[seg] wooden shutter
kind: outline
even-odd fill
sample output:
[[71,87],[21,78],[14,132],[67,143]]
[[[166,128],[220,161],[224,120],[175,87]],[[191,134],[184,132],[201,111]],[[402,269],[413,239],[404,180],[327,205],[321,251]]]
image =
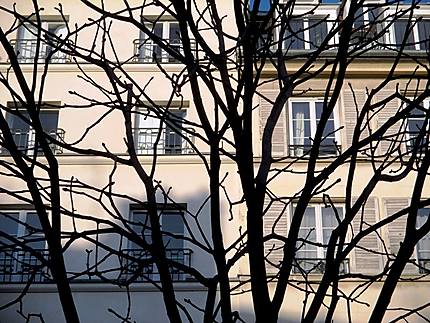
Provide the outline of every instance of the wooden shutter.
[[[289,220],[289,215],[290,205],[286,205],[286,203],[281,201],[273,201],[266,195],[264,207],[265,212],[263,220],[264,228],[264,235],[266,236],[274,232],[285,237],[287,236]],[[279,266],[283,258],[283,252],[282,248],[284,244],[278,240],[271,240],[265,243],[265,253],[269,261],[267,264],[267,269],[268,273],[277,273],[278,269],[276,266]],[[275,264],[273,266],[269,263]]]
[[[362,108],[366,101],[367,95],[364,89],[354,89],[353,93],[350,88],[346,87],[343,91],[342,96],[343,100],[344,116],[345,120],[344,129],[346,140],[347,147],[345,147],[346,149],[350,147],[352,143],[353,137],[354,132],[357,125],[358,116]],[[360,139],[362,139],[368,135],[368,131],[366,127],[362,132]],[[353,99],[355,94],[355,100]]]
[[[388,239],[388,249],[391,254],[395,255],[397,254],[401,244],[403,242],[405,234],[407,218],[407,215],[404,215],[392,222],[386,227]],[[407,198],[388,198],[384,200],[385,216],[389,216],[394,214],[409,206],[409,202]],[[405,274],[414,274],[418,273],[418,268],[411,263],[407,264],[403,272]]]
[[[399,143],[392,144],[393,141],[399,140],[404,141],[401,134],[404,133],[404,125],[402,125],[402,122],[398,122],[388,129],[384,136],[385,137],[389,137],[380,141],[378,153],[385,155],[390,152],[387,150],[389,150],[395,153],[398,152]],[[377,114],[377,123],[378,129],[387,122],[388,119],[393,116],[399,111],[400,103],[399,99],[393,99],[384,105],[381,110]],[[377,93],[374,98],[374,103],[378,102],[384,99],[393,94],[396,91],[394,90],[382,90]],[[399,146],[404,151],[405,147],[403,143]],[[400,134],[397,138],[397,134]]]
[[[285,109],[283,109],[274,130],[272,138],[272,154],[275,156],[284,156],[286,149],[286,116]],[[266,123],[267,119],[272,111],[273,105],[272,103],[264,98],[260,97],[260,141],[261,141]],[[280,91],[274,90],[266,90],[262,91],[262,95],[273,102],[274,102],[279,92]]]
[[[371,233],[362,238],[355,248],[354,251],[354,260],[351,272],[356,272],[368,274],[378,274],[381,270],[381,256],[373,252],[378,252],[380,249],[379,244],[380,246],[378,235],[375,233]],[[353,232],[354,236],[362,230],[377,222],[377,204],[375,198],[369,198],[366,203],[361,209],[352,221]],[[357,199],[353,199],[354,204]]]

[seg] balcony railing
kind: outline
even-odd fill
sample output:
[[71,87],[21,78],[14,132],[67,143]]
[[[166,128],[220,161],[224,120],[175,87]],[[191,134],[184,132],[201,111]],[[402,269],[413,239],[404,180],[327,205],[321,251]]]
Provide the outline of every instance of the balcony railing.
[[[324,273],[326,265],[325,259],[321,258],[297,258],[293,267],[293,273],[317,274],[321,274]],[[339,269],[339,274],[344,274],[349,273],[349,259],[346,259],[341,262]]]
[[[29,130],[11,129],[11,133],[14,139],[14,141],[18,149],[19,150],[27,154],[33,154],[35,146],[35,130]],[[51,137],[59,141],[64,141],[65,133],[63,129],[58,128],[51,131],[47,132]],[[54,144],[50,144],[51,150],[56,154],[61,154],[63,151],[62,147]],[[0,153],[4,155],[8,155],[10,153],[5,149],[0,146]],[[38,151],[39,153],[43,153],[42,149],[39,146]]]
[[[157,62],[172,63],[178,63],[178,60],[171,56],[166,51],[162,50],[160,46],[147,39],[145,40],[137,39],[133,41],[134,47],[134,61],[141,63],[153,63]],[[183,48],[181,40],[166,40],[166,41],[170,47],[182,53],[183,53]],[[191,49],[197,56],[196,49],[196,44],[194,40],[190,40]]]
[[[158,281],[160,280],[159,274],[157,270],[157,267],[154,263],[148,251],[140,249],[127,249],[123,251],[123,253],[135,259],[124,258],[122,262],[122,273],[120,277],[121,281],[129,280],[133,282],[144,282],[149,280]],[[192,250],[183,248],[184,249],[166,249],[166,256],[169,260],[191,267],[191,262]],[[187,274],[177,268],[171,267],[170,272],[173,281],[182,281],[187,280],[188,276]]]
[[[18,60],[21,63],[33,63],[36,58],[36,51],[38,40],[36,39],[15,39],[10,41],[11,45],[14,47],[17,54]],[[40,44],[38,58],[38,62],[43,63],[48,56],[53,50],[53,46],[51,46],[47,43],[41,40]],[[53,63],[66,63],[71,61],[70,57],[62,52],[58,51],[51,55],[50,62]]]
[[193,146],[195,138],[194,135],[194,130],[191,128],[186,128],[179,134],[171,129],[147,128],[134,128],[134,135],[137,154],[143,154],[147,155],[154,154],[154,146],[156,145],[155,153],[168,155],[179,154],[193,154],[194,152]]
[[34,255],[36,253],[48,260],[48,251],[44,249],[38,249],[33,252],[21,250],[0,250],[0,283],[25,283],[30,281],[37,283],[47,282],[51,281],[51,277],[48,268],[42,265],[42,262]]
[[[290,156],[301,157],[308,157],[312,148],[312,145],[289,145],[289,154]],[[326,157],[335,156],[339,155],[339,154],[341,150],[341,146],[339,145],[334,144],[330,145],[320,145],[319,148],[319,156],[322,157]]]
[[419,267],[419,272],[423,274],[429,274],[430,272],[430,259],[418,259]]

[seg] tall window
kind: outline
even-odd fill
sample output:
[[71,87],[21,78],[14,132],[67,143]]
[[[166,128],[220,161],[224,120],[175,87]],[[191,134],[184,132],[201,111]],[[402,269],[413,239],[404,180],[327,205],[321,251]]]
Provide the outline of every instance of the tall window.
[[[418,262],[420,266],[420,272],[430,272],[430,233],[427,233],[418,243],[416,248],[417,250],[417,254]],[[430,211],[430,208],[423,208],[418,210],[417,223],[417,228],[420,228],[428,219]]]
[[381,15],[379,8],[371,7],[360,7],[355,14],[355,18],[353,24],[353,29],[351,37],[351,44],[360,46],[364,43],[368,46],[373,46],[372,49],[376,49],[379,47],[375,47],[375,42],[385,43],[385,39],[383,37],[379,39],[377,35],[380,30],[382,26],[381,23],[383,19],[383,15]]
[[412,149],[416,144],[423,145],[421,144],[427,143],[428,139],[427,138],[427,134],[424,134],[420,143],[417,142],[417,138],[420,134],[421,131],[428,130],[428,120],[426,123],[426,115],[428,112],[430,107],[429,106],[430,100],[425,100],[421,106],[413,109],[409,115],[407,121],[407,133],[408,137],[407,143],[408,149]]
[[[18,54],[18,60],[22,63],[33,63],[36,57],[36,51],[38,39],[37,38],[37,24],[35,23],[23,23],[18,30],[18,38],[15,42],[15,47]],[[64,22],[51,22],[43,21],[40,26],[44,32],[41,33],[41,39],[38,60],[43,62],[48,55],[56,48],[56,37],[61,38],[65,36],[67,32]],[[52,56],[50,62],[55,63],[63,63],[67,61],[67,55],[57,50]],[[53,34],[55,37],[51,37]]]
[[[310,204],[307,208],[304,215],[299,233],[299,240],[296,246],[296,266],[294,270],[296,272],[318,273],[323,271],[325,267],[325,261],[327,246],[333,230],[338,226],[344,215],[343,207],[333,207],[322,204]],[[348,265],[346,261],[340,269],[341,272],[348,272]],[[295,210],[295,207],[293,207],[293,214]]]
[[[173,63],[178,61],[174,57],[170,55],[144,33],[142,33],[139,41],[136,42],[136,46],[135,52],[138,58],[139,62],[143,62],[152,63],[157,61],[160,62],[169,62]],[[154,23],[145,23],[145,25],[157,37],[167,42],[169,46],[179,52],[182,52],[179,24],[174,21],[162,21]]]
[[430,24],[430,19],[425,17],[416,21],[415,20],[409,21],[406,19],[400,19],[396,20],[393,24],[392,31],[392,37],[391,41],[398,49],[405,42],[404,50],[423,50],[421,51],[429,50]]
[[136,120],[137,128],[135,134],[135,139],[137,151],[138,154],[153,154],[154,152],[158,154],[186,154],[193,153],[193,149],[190,144],[194,139],[191,128],[185,127],[183,125],[186,115],[186,109],[174,109],[169,111],[169,117],[163,123],[160,119],[163,117],[157,116],[153,112],[146,110],[141,110],[138,115]]
[[299,19],[293,19],[289,21],[289,24],[282,39],[283,41],[283,48],[286,50],[296,50],[315,49],[319,47],[326,38],[331,24],[325,20],[325,17],[311,17],[313,18]]
[[[190,265],[191,259],[191,250],[184,248],[184,239],[178,238],[185,235],[184,213],[181,210],[170,209],[159,211],[159,221],[161,229],[163,233],[163,240],[166,252],[166,256],[171,260],[186,265]],[[156,265],[150,261],[151,257],[150,253],[146,250],[142,249],[138,244],[130,241],[129,245],[128,254],[134,257],[138,260],[147,260],[144,266],[140,268],[138,262],[129,261],[126,266],[126,272],[132,275],[138,276],[138,281],[144,281],[148,279],[155,280],[159,280],[159,276],[157,270]],[[130,219],[134,232],[143,238],[148,244],[152,244],[151,233],[151,226],[148,214],[145,210],[131,210]],[[182,271],[173,267],[170,270],[173,280],[183,280],[187,277]]]
[[38,282],[45,280],[47,277],[47,269],[42,267],[40,260],[30,251],[23,248],[14,239],[24,243],[34,251],[41,255],[46,254],[45,250],[45,241],[44,236],[37,213],[31,210],[9,210],[5,211],[0,211],[0,229],[10,237],[0,237],[0,282],[25,282],[31,280]]
[[[25,119],[30,120],[29,114],[24,110],[18,110],[18,113],[6,113],[6,120],[12,133],[15,143],[19,149],[25,153],[30,154],[34,153],[36,134],[34,130]],[[43,129],[45,133],[58,140],[63,139],[64,137],[64,131],[58,128],[58,120],[59,110],[47,109],[39,111],[39,118]],[[60,152],[57,146],[51,144],[51,148],[56,152]],[[2,153],[8,153],[3,148]],[[39,147],[38,151],[42,152],[41,148]]]
[[[313,139],[323,111],[324,105],[323,101],[319,100],[310,100],[293,100],[289,102],[289,116],[290,150],[290,154],[296,156],[301,156],[309,154],[311,148],[313,143]],[[332,112],[324,128],[323,137],[319,150],[320,156],[336,155],[338,152],[338,139],[337,122],[333,112]]]

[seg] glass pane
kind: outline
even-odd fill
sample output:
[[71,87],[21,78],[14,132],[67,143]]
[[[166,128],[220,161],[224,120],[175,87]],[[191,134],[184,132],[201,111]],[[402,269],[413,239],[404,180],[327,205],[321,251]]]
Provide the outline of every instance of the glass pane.
[[[173,212],[164,212],[162,215],[162,231],[178,235],[184,235],[184,225],[183,218],[181,213]],[[176,239],[172,237],[168,236],[164,236],[164,243],[168,249],[183,249],[183,245],[184,243],[183,239]]]
[[166,125],[165,136],[165,154],[180,154],[182,150],[182,141],[183,139],[181,135],[181,130],[183,121],[185,117],[185,111],[181,110],[175,110],[171,111],[172,115],[173,113],[172,122]]
[[45,132],[50,133],[55,133],[58,127],[58,111],[46,111],[46,110],[40,112],[39,116],[41,124]]
[[[18,227],[19,225],[17,221],[19,220],[19,213],[17,212],[0,212],[0,229],[5,233],[14,237],[17,237],[18,233]],[[5,237],[0,237],[0,246],[2,242],[3,243],[8,244],[8,245],[13,243]]]
[[420,45],[420,49],[423,50],[429,50],[430,48],[429,44],[430,32],[430,20],[425,19],[418,22],[418,30]]
[[394,24],[396,45],[399,49],[400,48],[404,40],[405,35],[408,29],[408,35],[406,40],[405,49],[407,50],[411,50],[415,49],[414,41],[414,37],[413,33],[411,29],[411,24],[409,24],[409,29],[408,26],[408,21],[406,20],[397,20]]
[[311,18],[310,20],[309,18],[309,25],[310,31],[309,29],[310,41],[310,49],[314,49],[318,48],[325,39],[327,36],[328,32],[327,28],[327,24],[325,21],[321,21],[320,19]]
[[[151,243],[152,239],[151,238],[151,226],[150,222],[149,217],[146,212],[142,211],[136,211],[132,213],[132,217],[131,221],[135,222],[137,222],[131,225],[131,226],[134,231],[140,236],[144,236],[146,243]],[[131,248],[140,248],[136,245],[132,244]]]
[[303,20],[299,20],[295,19],[297,20],[291,20],[289,23],[289,29],[287,26],[284,39],[284,49],[304,49],[304,34],[303,29],[304,27]]
[[292,105],[292,111],[293,119],[299,119],[297,120],[306,119],[310,119],[309,103],[307,102],[293,102]]

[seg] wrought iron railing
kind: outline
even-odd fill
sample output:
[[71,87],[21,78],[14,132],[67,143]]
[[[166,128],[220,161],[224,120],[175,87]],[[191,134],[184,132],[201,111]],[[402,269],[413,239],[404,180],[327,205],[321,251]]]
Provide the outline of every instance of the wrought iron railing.
[[[293,273],[310,274],[320,274],[324,273],[326,266],[326,260],[323,258],[296,258],[294,264],[293,269]],[[345,274],[350,272],[349,265],[349,259],[345,259],[340,263],[339,270],[339,274]]]
[[[178,63],[177,59],[167,53],[166,51],[162,50],[160,46],[147,39],[136,39],[133,41],[134,47],[134,61],[141,63],[153,63],[157,62],[172,63]],[[165,40],[171,48],[174,49],[180,53],[183,53],[183,48],[181,40],[175,39],[177,40]],[[194,40],[190,40],[191,49],[197,56],[196,48],[196,44]]]
[[425,274],[430,274],[430,259],[424,259],[420,258],[422,259],[418,259],[419,268],[419,272]]
[[[319,156],[321,157],[325,157],[336,156],[340,154],[341,150],[341,146],[336,144],[332,144],[330,145],[320,145],[319,148]],[[312,148],[312,145],[289,145],[289,154],[290,156],[301,157],[301,156],[305,157],[309,156],[310,152]]]
[[[14,47],[17,54],[18,60],[21,63],[33,63],[36,58],[36,51],[38,40],[36,39],[15,39],[10,41],[11,45]],[[44,62],[45,60],[54,49],[54,43],[50,43],[45,41],[40,41],[39,53],[37,58],[39,62]],[[60,51],[56,51],[50,58],[50,63],[66,63],[71,61],[70,56]]]
[[48,260],[48,251],[44,249],[38,249],[31,252],[17,249],[0,250],[0,283],[25,283],[30,281],[37,283],[52,281],[52,278],[47,267],[43,265],[39,258],[35,256],[36,254]]
[[179,133],[167,128],[160,129],[158,128],[135,128],[133,131],[137,154],[151,155],[155,152],[158,154],[174,155],[175,154],[193,154],[194,150],[193,146],[195,141],[194,130],[191,128],[185,128]]
[[[159,281],[159,275],[157,269],[149,252],[141,249],[126,249],[122,252],[129,257],[124,257],[121,261],[121,267],[122,269],[120,277],[121,281],[129,280],[133,282],[144,282],[150,280],[155,281]],[[183,249],[166,249],[166,257],[170,260],[177,263],[191,267],[191,263],[192,249],[181,248]],[[173,281],[182,281],[187,280],[188,275],[179,269],[174,267],[170,267],[170,272]]]
[[[32,154],[34,153],[36,134],[34,130],[29,130],[11,129],[11,133],[13,137],[15,143],[18,149],[19,150],[27,154]],[[64,141],[65,133],[64,129],[57,128],[46,133],[53,138],[59,141]],[[50,144],[51,150],[56,154],[61,154],[63,151],[62,147],[54,144]],[[10,154],[7,150],[0,146],[0,154]],[[38,151],[39,153],[43,153],[39,146]]]

